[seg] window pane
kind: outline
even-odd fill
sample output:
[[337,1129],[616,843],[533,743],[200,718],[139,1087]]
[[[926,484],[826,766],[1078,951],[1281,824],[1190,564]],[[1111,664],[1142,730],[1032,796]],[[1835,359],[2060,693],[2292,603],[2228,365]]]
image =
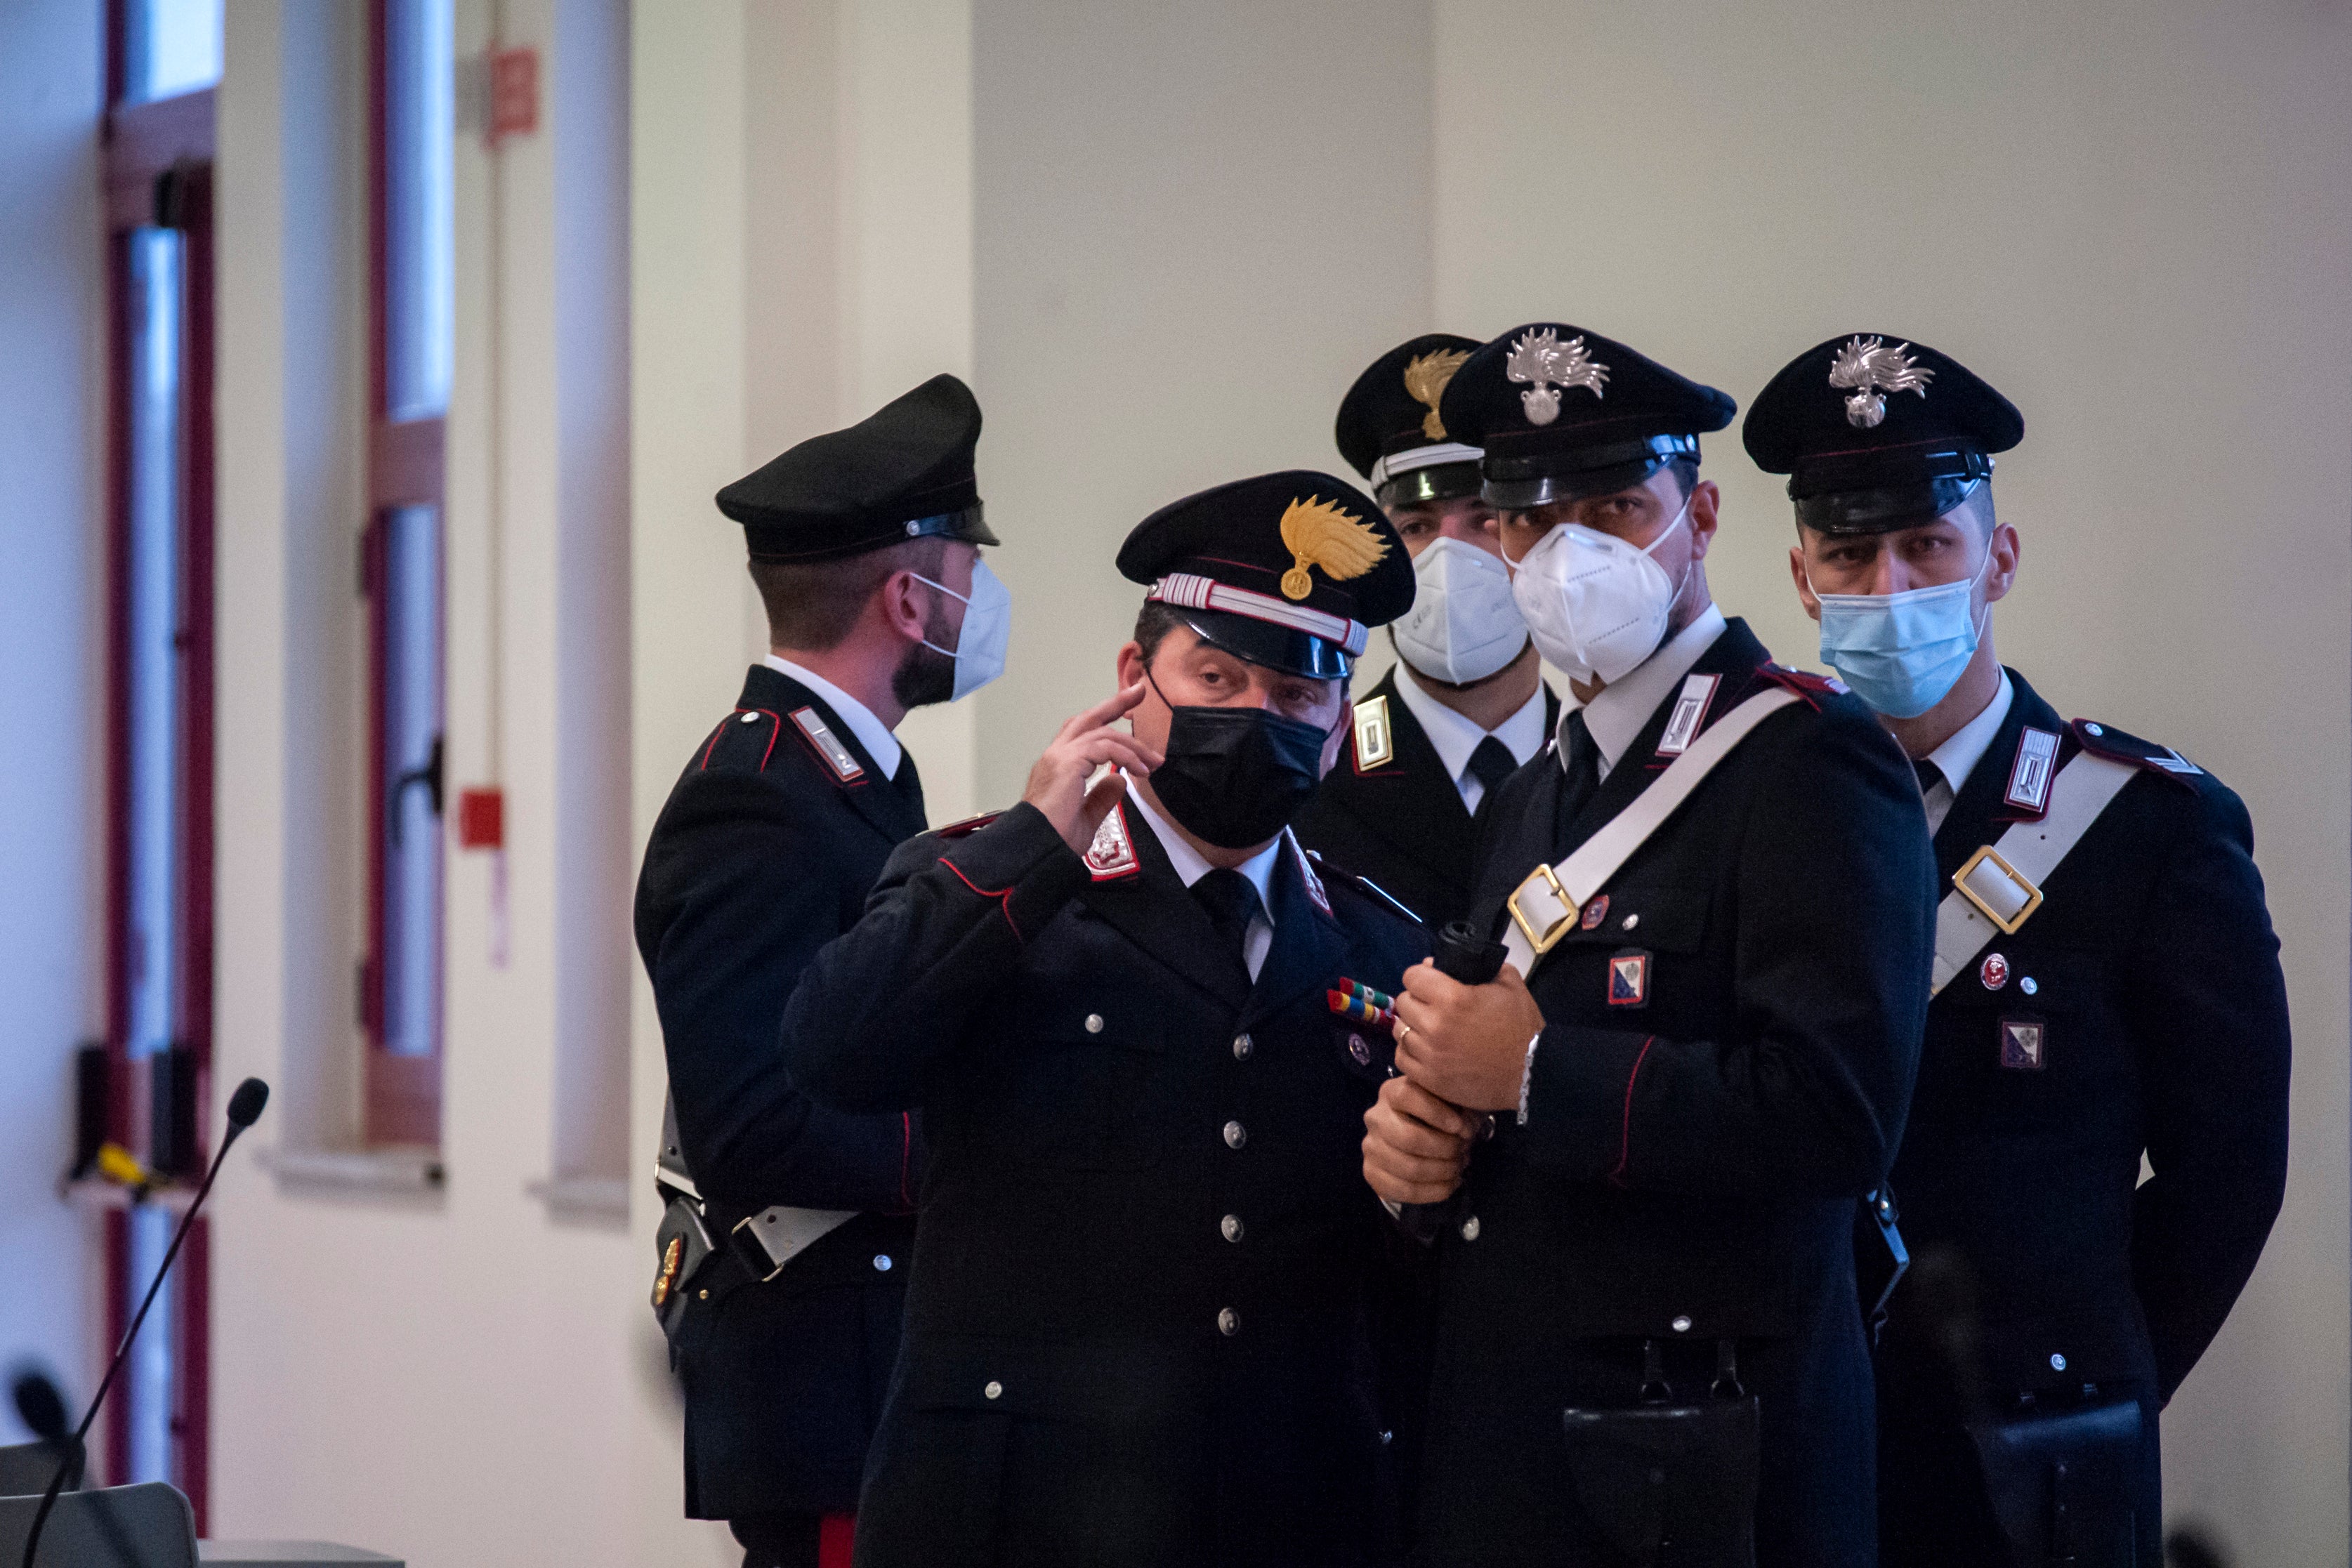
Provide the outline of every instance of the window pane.
[[[183,695],[181,621],[181,391],[184,244],[178,232],[143,227],[129,235],[130,301],[129,516],[125,580],[128,598],[128,917],[125,955],[129,1005],[126,1051],[134,1065],[169,1046],[177,1031],[178,989],[179,737]],[[160,1299],[128,1367],[121,1416],[128,1425],[129,1481],[173,1479],[171,1412],[173,1406],[173,1341],[168,1294]],[[173,1221],[161,1208],[142,1207],[131,1214],[124,1312],[132,1311],[160,1262]]]
[[224,0],[125,0],[124,100],[144,102],[215,86],[222,73]]
[[384,645],[382,721],[390,805],[384,832],[383,1047],[394,1055],[428,1056],[435,1052],[440,1006],[441,825],[434,797],[442,726],[440,520],[436,509],[417,506],[386,513],[382,589]]
[[384,51],[385,284],[385,400],[388,417],[398,422],[444,413],[449,391],[454,302],[453,212],[454,53],[451,0],[386,0]]

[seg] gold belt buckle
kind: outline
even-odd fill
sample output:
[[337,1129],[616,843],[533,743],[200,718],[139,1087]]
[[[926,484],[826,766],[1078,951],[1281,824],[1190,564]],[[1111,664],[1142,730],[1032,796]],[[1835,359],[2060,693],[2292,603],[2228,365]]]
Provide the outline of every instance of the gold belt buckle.
[[[1979,848],[1953,877],[1954,887],[2004,935],[2014,935],[2045,900],[2041,889],[2011,865],[1989,844]],[[1973,872],[1987,860],[2028,897],[2014,917],[2005,918],[1969,885],[1969,879]]]
[[1540,864],[1527,881],[1539,875],[1548,883],[1564,912],[1539,935],[1519,904],[1519,893],[1526,885],[1526,880],[1507,898],[1507,907],[1514,921],[1528,941],[1535,956],[1546,954],[1575,923],[1578,912],[1550,864]]

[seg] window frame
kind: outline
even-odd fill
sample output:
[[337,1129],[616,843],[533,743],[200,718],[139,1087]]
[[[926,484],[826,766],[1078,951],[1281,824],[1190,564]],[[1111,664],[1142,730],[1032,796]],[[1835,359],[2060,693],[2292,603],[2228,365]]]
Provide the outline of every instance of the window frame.
[[[197,1078],[196,1161],[208,1160],[213,1038],[215,867],[215,372],[216,355],[213,179],[216,92],[209,88],[126,104],[128,0],[108,0],[100,167],[105,229],[107,713],[106,967],[109,1136],[136,1150],[148,1146],[138,1112],[148,1097],[130,1053],[133,945],[131,812],[133,441],[131,232],[155,222],[163,177],[174,176],[175,228],[183,235],[178,453],[178,671],[173,887],[177,906],[170,963],[175,970],[173,1040],[189,1050]],[[208,1528],[210,1221],[200,1217],[192,1227],[171,1281],[173,1479],[190,1499],[200,1535]],[[128,1212],[115,1207],[104,1218],[108,1343],[117,1343],[128,1323],[132,1260]],[[130,1471],[131,1422],[109,1419],[104,1450],[110,1478]]]
[[[388,517],[403,507],[430,507],[440,535],[441,581],[433,608],[438,627],[436,678],[446,689],[446,415],[398,421],[390,418],[390,68],[388,0],[368,0],[369,76],[369,420],[366,518],[360,543],[362,591],[367,601],[366,754],[367,824],[365,952],[360,967],[359,1018],[365,1039],[362,1107],[365,1143],[438,1147],[441,1134],[446,966],[436,962],[429,1054],[398,1054],[387,1048],[385,998],[387,906],[392,889],[385,845],[388,813],[400,809],[393,791],[387,740],[390,672],[385,558]],[[446,952],[447,845],[437,834],[444,872],[431,939]]]

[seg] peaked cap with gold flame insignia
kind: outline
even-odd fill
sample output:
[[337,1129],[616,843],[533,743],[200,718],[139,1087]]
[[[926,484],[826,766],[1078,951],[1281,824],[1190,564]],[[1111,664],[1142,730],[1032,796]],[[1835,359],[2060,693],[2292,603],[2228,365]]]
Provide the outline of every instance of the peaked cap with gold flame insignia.
[[1118,569],[1127,579],[1150,587],[1150,600],[1170,605],[1205,640],[1255,664],[1318,678],[1342,677],[1368,643],[1370,629],[1401,616],[1412,604],[1415,586],[1408,551],[1375,501],[1342,479],[1313,471],[1283,471],[1220,486],[1161,507],[1132,530],[1117,557]]
[[1414,338],[1384,353],[1361,373],[1340,403],[1334,434],[1342,456],[1367,480],[1382,506],[1408,505],[1476,494],[1479,451],[1450,435],[1440,411],[1445,387],[1480,345],[1474,340],[1437,332]]

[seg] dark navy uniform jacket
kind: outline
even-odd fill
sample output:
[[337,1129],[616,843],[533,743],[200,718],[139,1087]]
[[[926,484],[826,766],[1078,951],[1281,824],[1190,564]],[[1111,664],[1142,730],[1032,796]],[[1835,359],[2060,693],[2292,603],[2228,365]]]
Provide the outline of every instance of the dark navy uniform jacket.
[[[1901,1133],[1924,1019],[1930,948],[1930,853],[1916,784],[1903,754],[1862,704],[1818,679],[1775,669],[1742,621],[1732,620],[1691,672],[1721,677],[1705,720],[1711,725],[1775,682],[1805,698],[1759,725],[1616,874],[1528,978],[1545,1019],[1525,1126],[1505,1111],[1496,1138],[1475,1150],[1453,1221],[1440,1236],[1442,1319],[1421,1519],[1431,1562],[1485,1567],[1608,1560],[1564,1473],[1562,1409],[1636,1405],[1645,1338],[1663,1343],[1679,1398],[1704,1398],[1717,1341],[1733,1341],[1744,1385],[1759,1399],[1762,1452],[1757,1538],[1759,1564],[1812,1568],[1874,1563],[1872,1388],[1851,1252],[1856,1200],[1882,1178]],[[1656,755],[1673,698],[1652,716],[1581,810],[1565,813],[1561,758],[1550,747],[1507,780],[1483,821],[1479,907],[1491,913],[1538,862],[1558,862],[1640,794],[1669,761]]]
[[856,1554],[863,1564],[1352,1564],[1376,1560],[1392,1526],[1364,1303],[1394,1234],[1360,1173],[1361,1119],[1388,1070],[1388,1034],[1333,1013],[1328,994],[1343,978],[1393,995],[1403,969],[1428,952],[1421,929],[1337,874],[1318,878],[1294,843],[1276,862],[1272,945],[1255,984],[1173,869],[1131,800],[1121,807],[1132,856],[1073,854],[1044,815],[1024,803],[975,829],[926,836],[894,855],[862,923],[819,955],[794,995],[784,1030],[795,1082],[823,1100],[865,1113],[922,1106],[933,1155],[910,1285],[905,1347],[862,1500]]
[[[1475,825],[1454,779],[1396,687],[1402,676],[1393,666],[1364,699],[1385,697],[1393,749],[1389,760],[1367,768],[1359,758],[1352,726],[1338,761],[1294,826],[1302,842],[1378,885],[1408,905],[1434,930],[1469,912],[1475,847]],[[1548,685],[1544,691],[1547,729],[1557,727],[1559,700]]]
[[[2153,1407],[2171,1396],[2217,1332],[2253,1268],[2284,1195],[2287,1154],[2289,1026],[2284,988],[2245,808],[2213,775],[2107,726],[2068,724],[2013,671],[2014,695],[2007,718],[1963,783],[1935,840],[1939,896],[1973,852],[2037,814],[2006,799],[2025,729],[2058,736],[2060,768],[2084,748],[2142,767],[2043,883],[2044,902],[2013,936],[1995,936],[1932,1002],[1914,1111],[1891,1177],[1911,1249],[1957,1248],[1977,1276],[1984,1392],[2011,1411],[2019,1393],[2077,1394],[2085,1382],[2137,1393]],[[1907,1407],[1880,1435],[1904,1495],[1888,1494],[1889,1518],[1937,1507],[1937,1476],[1903,1462],[1909,1444],[1931,1439]],[[1907,1286],[1893,1301],[1882,1358],[1893,1382],[1907,1385],[1932,1353]],[[2032,1053],[2004,1044],[2004,1020],[2040,1026]],[[1942,1485],[1969,1484],[1945,1469]]]
[[[853,924],[892,848],[925,827],[919,783],[890,783],[835,713],[801,684],[765,665],[751,668],[737,709],[697,748],[652,831],[637,891],[635,934],[656,994],[683,1148],[717,1234],[772,1205],[864,1211],[793,1260],[774,1281],[740,1287],[709,1312],[689,1307],[679,1368],[686,1392],[687,1513],[728,1519],[773,1511],[841,1511],[854,1507],[864,1460],[895,1358],[923,1157],[919,1119],[898,1113],[855,1116],[814,1103],[787,1083],[777,1029],[795,980],[821,946]],[[813,716],[844,749],[854,770],[845,778],[795,716]]]

